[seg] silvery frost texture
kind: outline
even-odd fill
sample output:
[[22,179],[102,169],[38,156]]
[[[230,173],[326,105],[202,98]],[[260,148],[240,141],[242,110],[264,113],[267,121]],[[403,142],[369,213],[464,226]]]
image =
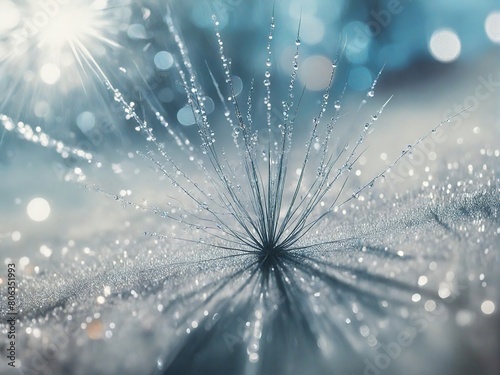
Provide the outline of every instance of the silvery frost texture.
[[[295,21],[296,40],[290,40],[289,75],[276,72],[276,32],[289,21],[278,18],[273,7],[266,7],[266,36],[260,39],[261,63],[247,83],[240,80],[227,49],[223,25],[230,2],[216,2],[209,6],[208,48],[203,63],[193,62],[193,50],[175,16],[176,7],[139,7],[143,21],[158,11],[170,53],[158,56],[157,67],[168,66],[184,106],[178,121],[195,124],[184,131],[164,112],[154,90],[135,90],[134,83],[145,78],[120,62],[123,46],[113,38],[117,26],[134,20],[136,7],[118,2],[104,7],[95,1],[84,15],[97,22],[79,25],[74,34],[60,40],[42,29],[28,43],[50,42],[55,55],[69,44],[79,68],[72,72],[43,63],[44,83],[64,74],[79,74],[87,91],[95,87],[96,96],[113,98],[113,113],[96,104],[111,120],[113,129],[123,125],[133,131],[121,136],[141,139],[113,156],[78,146],[61,132],[22,122],[23,104],[16,96],[41,95],[36,89],[24,94],[7,82],[18,106],[2,105],[3,142],[34,143],[43,147],[32,154],[55,152],[50,167],[62,180],[60,189],[74,189],[96,213],[81,212],[72,222],[107,218],[121,223],[92,233],[92,224],[77,241],[61,233],[45,237],[18,276],[18,369],[10,369],[2,357],[1,373],[44,374],[437,374],[498,374],[499,239],[498,116],[480,116],[480,124],[467,125],[470,108],[454,108],[437,121],[415,130],[407,142],[396,129],[378,129],[391,110],[404,112],[397,120],[410,122],[405,109],[394,108],[397,96],[377,91],[385,74],[382,67],[359,97],[350,93],[341,70],[350,42],[339,37],[338,48],[333,52],[324,88],[312,93],[298,80],[304,69],[303,23],[300,17]],[[105,54],[91,42],[119,51],[112,67],[100,64]],[[478,83],[493,81],[491,96],[498,100],[495,83],[499,76],[479,71]],[[31,70],[10,55],[1,62],[4,69]],[[146,28],[133,27],[124,31],[136,41],[148,40]],[[1,250],[6,263],[22,264],[24,254]],[[81,87],[73,82],[64,89],[75,98]],[[417,121],[426,121],[425,106],[416,110]],[[477,141],[458,147],[470,134],[479,134]],[[142,43],[131,47],[132,52],[148,53]],[[7,346],[6,334],[1,334],[2,353]],[[372,160],[383,151],[385,164]],[[487,102],[485,113],[495,113],[495,107]],[[45,105],[38,105],[36,112],[48,111]],[[2,312],[6,302],[2,284]],[[28,48],[21,54],[38,54]],[[78,126],[89,124],[83,117]]]

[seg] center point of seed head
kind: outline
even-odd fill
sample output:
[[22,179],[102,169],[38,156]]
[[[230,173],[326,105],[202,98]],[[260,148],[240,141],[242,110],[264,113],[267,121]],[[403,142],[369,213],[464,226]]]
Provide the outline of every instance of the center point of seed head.
[[279,255],[279,254],[282,250],[281,246],[271,243],[267,243],[269,244],[264,244],[262,247],[262,251],[263,255],[268,256],[274,256]]

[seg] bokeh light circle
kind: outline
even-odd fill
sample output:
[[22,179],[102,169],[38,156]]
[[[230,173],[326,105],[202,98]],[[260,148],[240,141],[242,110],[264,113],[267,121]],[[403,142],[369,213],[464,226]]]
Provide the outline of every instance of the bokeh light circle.
[[46,199],[38,197],[33,199],[28,203],[27,208],[27,213],[30,219],[36,222],[40,222],[44,221],[49,217],[51,210],[50,205]]
[[332,69],[332,61],[326,57],[322,55],[316,55],[309,57],[304,61],[301,69],[299,72],[299,78],[302,84],[306,86],[308,90],[318,91],[325,89],[328,85]]
[[94,128],[96,123],[96,119],[94,114],[92,112],[87,111],[80,113],[77,117],[77,125],[83,133],[88,132]]
[[449,29],[439,29],[434,32],[431,37],[429,43],[429,50],[432,56],[438,61],[445,63],[449,63],[456,60],[459,56],[461,51],[461,43],[459,38],[457,34],[453,31]]
[[348,86],[352,89],[356,91],[363,91],[369,89],[372,83],[373,79],[371,71],[367,68],[363,66],[359,66],[352,69],[349,74],[348,81]]
[[500,11],[495,11],[490,13],[487,17],[485,21],[485,30],[488,37],[491,41],[495,43],[500,44]]
[[58,66],[54,64],[50,63],[46,63],[48,64],[43,65],[40,71],[40,76],[43,82],[49,85],[52,85],[59,81],[59,80],[61,76],[61,72]]
[[19,10],[13,2],[8,0],[0,0],[0,34],[5,31],[12,29],[18,25],[21,19],[21,14]]
[[174,61],[173,57],[169,52],[165,51],[160,51],[155,55],[154,59],[154,63],[156,67],[160,70],[167,70],[172,67]]

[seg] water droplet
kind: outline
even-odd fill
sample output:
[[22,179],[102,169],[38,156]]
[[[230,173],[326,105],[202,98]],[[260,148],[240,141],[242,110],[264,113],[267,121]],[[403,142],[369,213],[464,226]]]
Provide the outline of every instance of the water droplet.
[[164,366],[164,364],[162,360],[160,359],[158,359],[157,362],[157,368],[158,370],[162,370]]

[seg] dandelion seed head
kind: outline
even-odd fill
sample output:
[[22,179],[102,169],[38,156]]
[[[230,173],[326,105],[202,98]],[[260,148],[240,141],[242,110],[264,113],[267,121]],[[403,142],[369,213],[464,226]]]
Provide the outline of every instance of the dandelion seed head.
[[[302,374],[323,365],[331,372],[332,364],[349,362],[384,343],[391,331],[406,328],[418,310],[433,314],[444,302],[452,304],[462,273],[452,266],[463,243],[482,245],[480,236],[498,230],[494,218],[496,195],[489,190],[479,195],[469,182],[444,181],[426,169],[426,185],[414,198],[380,189],[378,184],[391,169],[397,172],[398,162],[410,157],[417,143],[405,147],[400,158],[390,159],[387,153],[378,154],[388,168],[372,175],[364,170],[371,161],[364,153],[365,142],[387,103],[352,126],[353,133],[342,139],[345,112],[344,93],[332,87],[337,61],[322,55],[330,64],[321,66],[323,78],[318,92],[302,94],[298,82],[309,75],[297,62],[303,59],[299,41],[292,48],[287,89],[279,95],[274,63],[274,16],[271,24],[260,74],[247,86],[235,73],[226,52],[221,30],[226,22],[214,16],[216,52],[221,63],[218,71],[208,61],[201,72],[191,61],[189,52],[168,9],[165,19],[173,44],[159,50],[171,55],[149,53],[151,68],[175,74],[185,95],[170,125],[169,116],[118,89],[111,78],[104,83],[132,129],[143,136],[146,150],[126,154],[125,162],[99,164],[105,174],[120,181],[111,191],[86,185],[87,189],[103,194],[132,211],[120,236],[107,235],[109,246],[97,241],[96,246],[73,241],[60,251],[52,247],[51,259],[62,257],[67,268],[42,275],[36,284],[28,281],[22,320],[34,328],[42,320],[48,329],[55,328],[59,313],[68,314],[81,331],[77,347],[85,347],[85,340],[120,338],[126,333],[155,349],[140,351],[160,373],[186,373],[186,366],[212,366],[231,366],[235,357],[249,361],[255,373],[265,373],[265,365],[272,362],[281,374],[289,364]],[[67,157],[75,154],[97,166],[93,155],[51,139],[39,129],[1,117],[4,128]],[[378,97],[372,72],[368,68],[350,81],[363,92],[359,111]],[[301,101],[306,94],[319,103],[306,122],[297,121]],[[490,168],[464,168],[479,186],[494,175]],[[149,163],[155,177],[148,179],[127,167],[129,163]],[[131,237],[135,215],[144,214],[144,237]],[[480,310],[485,316],[494,312],[494,302],[481,297]],[[76,122],[81,130],[97,126],[87,113]],[[142,28],[135,27],[127,32],[139,41],[147,35]],[[189,131],[199,135],[200,140],[184,137],[175,119]],[[453,161],[447,175],[457,177],[458,162]],[[82,177],[86,168],[79,165],[71,170]],[[129,77],[130,69],[118,68],[121,77]],[[147,185],[147,198],[143,198],[141,184]],[[457,314],[457,325],[467,320]],[[483,246],[476,254],[488,255]],[[124,344],[129,340],[108,340]],[[119,313],[106,315],[110,308]],[[143,9],[145,19],[152,14]],[[266,137],[259,137],[263,126]],[[476,274],[467,273],[471,281]]]

